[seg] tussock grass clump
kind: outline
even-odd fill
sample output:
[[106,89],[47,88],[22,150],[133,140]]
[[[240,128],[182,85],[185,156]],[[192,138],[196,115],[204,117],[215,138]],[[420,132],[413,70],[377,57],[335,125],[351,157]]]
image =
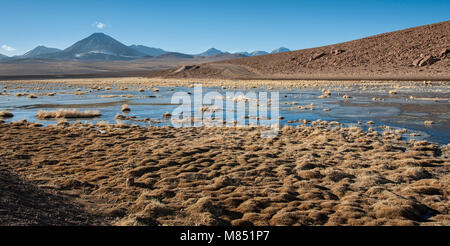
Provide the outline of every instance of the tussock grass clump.
[[407,168],[404,173],[409,177],[415,180],[426,179],[431,178],[432,176],[427,170],[422,167],[410,167],[412,168]]
[[373,205],[374,212],[377,218],[400,219],[418,220],[424,216],[427,212],[426,207],[413,201],[400,198],[392,198],[388,199],[383,199]]
[[116,124],[114,125],[116,128],[127,129],[125,128],[130,128],[131,126],[125,123],[120,120],[116,120]]
[[331,92],[329,91],[323,90],[322,92],[323,94],[317,98],[321,99],[324,98],[329,98],[331,96]]
[[0,111],[0,118],[11,118],[15,116],[11,113],[5,110],[1,110],[3,111]]
[[60,109],[62,110],[52,111],[42,111],[42,110],[37,113],[36,116],[39,119],[64,119],[83,118],[93,118],[98,117],[102,115],[99,111],[93,110],[86,111],[80,112],[76,109],[68,110]]
[[170,119],[172,116],[172,114],[168,112],[164,114],[161,116],[165,119]]
[[95,125],[95,126],[100,127],[108,127],[112,125],[105,121],[98,121]]
[[122,112],[126,113],[131,111],[130,107],[128,106],[130,105],[125,104],[123,105],[122,106]]
[[215,226],[220,225],[220,220],[217,218],[224,212],[221,208],[215,205],[210,197],[202,197],[197,202],[186,208],[186,212],[190,215],[190,219],[189,223],[197,226]]
[[67,127],[71,124],[67,121],[68,120],[62,119],[58,121],[57,126],[66,127]]

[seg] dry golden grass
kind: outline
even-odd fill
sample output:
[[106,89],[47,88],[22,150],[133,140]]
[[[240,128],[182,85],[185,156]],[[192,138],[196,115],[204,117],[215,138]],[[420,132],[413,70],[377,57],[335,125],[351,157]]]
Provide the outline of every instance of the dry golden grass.
[[[373,86],[383,90],[388,94],[393,88],[400,89],[404,88],[407,89],[413,87],[417,88],[419,87],[423,88],[423,82],[419,81],[392,81],[362,80],[358,81],[352,80],[345,81],[345,80],[336,81],[330,80],[272,80],[268,79],[260,80],[203,79],[167,79],[155,78],[133,77],[125,78],[104,78],[82,79],[62,79],[40,80],[38,82],[44,84],[50,84],[63,83],[74,87],[79,86],[97,86],[111,89],[119,87],[123,90],[127,90],[128,86],[143,86],[150,88],[154,86],[169,87],[192,87],[193,84],[201,84],[204,86],[210,86],[228,88],[242,89],[247,88],[266,87],[270,89],[281,88],[315,88],[321,90],[325,88],[328,92],[329,88],[348,88],[352,86],[365,87],[367,88]],[[433,82],[433,87],[442,87],[447,91],[449,87],[449,81]],[[37,83],[27,80],[16,80],[15,83]]]
[[125,104],[121,106],[123,107],[122,108],[121,111],[125,113],[127,113],[131,111],[130,107],[128,106],[130,105]]
[[36,114],[36,118],[41,119],[65,119],[86,118],[93,118],[98,117],[102,115],[99,111],[93,110],[84,111],[80,112],[76,109],[67,110],[65,109],[59,109],[61,110],[53,111],[40,111]]
[[[143,128],[119,124],[109,127],[105,124],[95,125],[76,123],[66,127],[53,126],[37,128],[26,122],[6,124],[0,124],[0,154],[11,169],[29,180],[67,195],[71,203],[83,203],[87,211],[109,217],[112,224],[119,225],[450,225],[450,204],[448,197],[450,178],[449,148],[424,141],[406,142],[371,132],[364,132],[359,127],[345,128],[340,127],[326,128],[336,123],[321,121],[312,126],[285,127],[277,138],[269,139],[261,138],[261,128],[193,128],[151,127]],[[51,141],[52,148],[46,148]]]
[[120,120],[116,120],[116,124],[115,122],[114,127],[118,128],[127,129],[125,128],[130,128],[130,125],[125,123],[124,122]]
[[170,119],[172,116],[172,114],[168,112],[165,113],[161,116],[165,119]]
[[0,118],[11,118],[15,116],[10,112],[5,110],[1,110],[0,113]]
[[66,127],[70,125],[70,123],[65,119],[61,119],[59,120],[58,121],[57,126]]

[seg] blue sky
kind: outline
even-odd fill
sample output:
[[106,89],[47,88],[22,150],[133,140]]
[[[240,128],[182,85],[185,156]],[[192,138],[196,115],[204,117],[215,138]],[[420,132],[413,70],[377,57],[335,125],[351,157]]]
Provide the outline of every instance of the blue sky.
[[349,0],[322,1],[278,0],[267,1],[263,0],[173,0],[155,1],[129,0],[125,1],[103,0],[0,0],[0,53],[11,56],[24,53],[39,45],[63,49],[95,32],[103,32],[126,44],[141,44],[179,52],[196,54],[212,47],[231,52],[261,50],[271,50],[283,46],[293,49],[302,49],[347,41],[381,33],[438,22],[450,20],[450,1],[446,0],[395,1]]

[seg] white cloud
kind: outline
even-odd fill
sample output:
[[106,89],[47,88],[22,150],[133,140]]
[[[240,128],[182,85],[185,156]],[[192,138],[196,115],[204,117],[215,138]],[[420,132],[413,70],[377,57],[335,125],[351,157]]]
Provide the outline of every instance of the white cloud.
[[1,48],[8,52],[12,52],[17,50],[16,49],[10,46],[6,45],[2,45]]
[[106,26],[107,25],[101,22],[96,22],[95,25],[98,29],[104,29]]

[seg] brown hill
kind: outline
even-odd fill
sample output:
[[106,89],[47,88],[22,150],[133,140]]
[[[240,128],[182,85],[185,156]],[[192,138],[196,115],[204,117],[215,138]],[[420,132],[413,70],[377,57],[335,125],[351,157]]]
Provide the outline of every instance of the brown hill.
[[387,33],[348,42],[315,48],[284,53],[228,60],[178,68],[156,72],[149,76],[153,77],[178,78],[229,78],[252,79],[270,78],[325,79],[407,79],[450,80],[450,21],[444,22]]

